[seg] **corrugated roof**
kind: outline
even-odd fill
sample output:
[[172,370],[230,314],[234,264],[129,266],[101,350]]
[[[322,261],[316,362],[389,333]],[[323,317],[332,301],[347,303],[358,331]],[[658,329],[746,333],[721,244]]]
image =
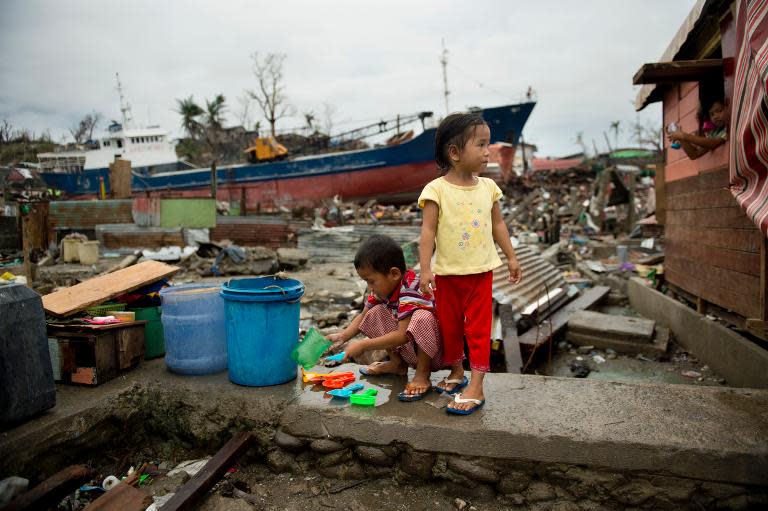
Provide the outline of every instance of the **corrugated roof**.
[[216,227],[210,230],[210,238],[213,242],[227,239],[239,245],[246,246],[264,246],[274,249],[282,247],[295,247],[297,243],[297,237],[299,229],[308,227],[309,223],[304,221],[297,221],[280,217],[270,216],[248,216],[242,217],[218,216]]
[[533,158],[532,162],[533,170],[538,171],[565,170],[580,167],[584,160],[580,158],[566,159],[557,159]]
[[[496,302],[502,304],[512,303],[515,315],[530,315],[537,309],[546,309],[549,302],[553,302],[564,291],[566,284],[561,271],[555,266],[543,258],[527,245],[520,244],[515,249],[516,255],[523,271],[523,279],[520,284],[514,285],[508,282],[507,260],[503,253],[499,252],[503,265],[493,271],[493,297]],[[547,288],[551,292],[547,301]],[[560,288],[564,289],[558,292]]]
[[363,225],[357,224],[353,225],[320,230],[300,229],[298,237],[298,248],[307,252],[314,261],[318,261],[352,263],[356,252],[361,242],[371,235],[380,234],[390,236],[399,244],[403,245],[418,238],[420,234],[420,226],[400,225]]

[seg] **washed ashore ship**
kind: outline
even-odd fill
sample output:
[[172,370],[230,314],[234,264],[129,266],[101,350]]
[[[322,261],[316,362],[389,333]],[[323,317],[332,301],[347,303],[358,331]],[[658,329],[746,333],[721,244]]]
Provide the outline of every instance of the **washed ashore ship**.
[[[427,128],[409,140],[390,146],[291,158],[264,163],[225,165],[215,169],[216,199],[226,201],[244,201],[248,210],[270,211],[281,208],[314,207],[324,199],[338,195],[345,200],[365,200],[373,198],[383,202],[399,202],[413,200],[425,184],[438,175],[434,160],[435,128]],[[134,196],[195,197],[210,197],[213,173],[210,168],[158,171],[126,154],[122,158],[132,160],[132,192]],[[503,161],[510,161],[522,130],[535,105],[533,101],[478,110],[491,128],[491,143],[500,143],[507,150]],[[41,174],[50,187],[60,190],[73,199],[97,198],[102,180],[109,192],[109,167],[91,168],[84,166],[78,170],[66,172],[41,168]],[[123,132],[123,138],[110,137],[110,143],[126,145],[135,143],[125,138],[130,134]]]

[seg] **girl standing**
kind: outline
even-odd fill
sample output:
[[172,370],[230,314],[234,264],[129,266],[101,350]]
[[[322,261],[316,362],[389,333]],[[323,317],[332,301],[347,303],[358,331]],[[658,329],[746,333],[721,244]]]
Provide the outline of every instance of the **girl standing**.
[[[509,282],[518,284],[523,276],[498,204],[503,193],[493,180],[475,176],[486,168],[489,158],[490,129],[479,113],[449,115],[440,124],[436,132],[435,158],[442,175],[426,185],[419,198],[419,206],[424,210],[420,242],[421,289],[424,294],[434,292],[437,316],[443,341],[444,362],[452,368],[449,377],[438,384],[437,390],[456,396],[446,409],[448,413],[468,415],[484,405],[483,381],[485,373],[490,370],[490,340],[492,317],[492,270],[502,264],[495,246],[496,242],[508,258]],[[468,343],[471,380],[465,378],[462,363],[464,338]],[[435,247],[436,251],[434,270],[431,261]],[[456,393],[464,387],[463,394]]]

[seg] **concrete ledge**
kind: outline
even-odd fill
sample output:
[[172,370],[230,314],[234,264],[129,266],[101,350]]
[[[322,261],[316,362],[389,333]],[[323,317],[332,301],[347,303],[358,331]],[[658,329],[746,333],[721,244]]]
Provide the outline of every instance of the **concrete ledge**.
[[203,377],[182,377],[167,372],[162,361],[149,361],[138,370],[96,389],[61,387],[59,403],[51,412],[0,435],[0,479],[55,453],[70,453],[61,463],[72,463],[79,447],[100,448],[115,439],[93,432],[99,425],[112,424],[119,432],[120,425],[132,420],[151,425],[153,434],[177,435],[203,448],[217,449],[233,430],[248,428],[256,433],[261,446],[270,446],[275,428],[302,437],[348,439],[373,445],[408,444],[415,450],[503,460],[569,464],[615,472],[647,473],[734,484],[768,486],[768,391],[679,385],[636,385],[590,380],[495,374],[486,376],[488,402],[482,411],[467,417],[448,416],[439,406],[441,398],[434,394],[419,403],[400,403],[393,397],[403,387],[400,378],[384,377],[367,380],[380,388],[381,405],[375,408],[342,407],[298,381],[267,388],[246,388],[229,383],[226,373]]
[[678,343],[690,351],[724,377],[729,385],[750,388],[768,388],[768,352],[728,328],[708,319],[689,307],[667,296],[644,285],[642,279],[631,278],[628,285],[628,294],[631,307],[643,316],[655,320],[672,331]]

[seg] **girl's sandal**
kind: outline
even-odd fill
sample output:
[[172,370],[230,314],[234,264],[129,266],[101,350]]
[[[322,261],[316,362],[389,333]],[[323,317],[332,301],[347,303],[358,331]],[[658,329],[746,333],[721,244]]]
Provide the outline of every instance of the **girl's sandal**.
[[485,399],[481,400],[472,398],[461,398],[461,394],[456,394],[454,398],[454,402],[459,404],[470,403],[476,404],[473,408],[465,409],[461,409],[446,407],[446,412],[450,414],[465,415],[469,415],[473,413],[479,409],[485,404]]
[[445,385],[456,385],[451,389],[449,390],[444,387],[440,387],[439,384],[434,387],[435,391],[439,393],[445,393],[449,395],[453,395],[468,385],[468,379],[465,375],[462,379],[444,379],[439,383],[443,383]]

